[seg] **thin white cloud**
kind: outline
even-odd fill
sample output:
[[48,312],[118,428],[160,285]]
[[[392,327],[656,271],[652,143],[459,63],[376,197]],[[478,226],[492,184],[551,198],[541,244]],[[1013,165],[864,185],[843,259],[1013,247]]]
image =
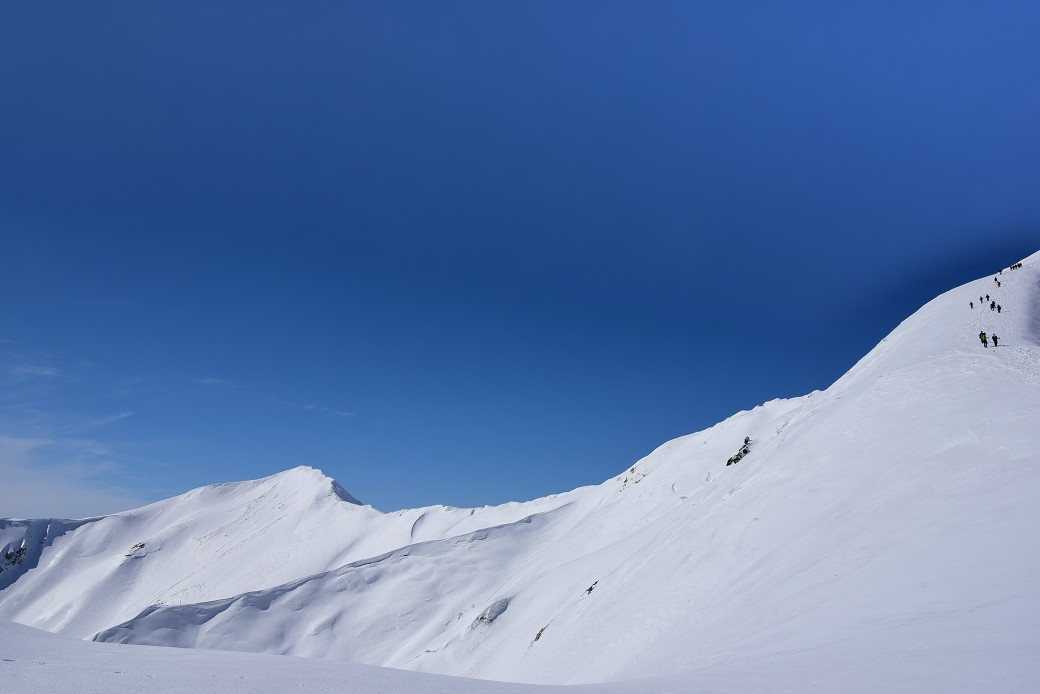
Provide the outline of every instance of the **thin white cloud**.
[[66,435],[76,433],[81,433],[103,427],[123,420],[133,416],[133,412],[127,411],[112,415],[90,419],[86,419],[76,423],[67,428],[63,429],[62,433]]
[[310,412],[326,414],[331,414],[340,417],[354,417],[354,412],[336,409],[313,403],[298,403],[274,397],[269,397],[268,401],[305,412]]
[[52,378],[56,377],[61,372],[55,367],[41,366],[25,364],[8,364],[4,367],[8,374],[21,380],[37,377]]
[[6,348],[0,349],[0,478],[4,492],[0,501],[0,517],[86,517],[134,508],[146,502],[136,494],[114,482],[120,471],[141,466],[140,458],[125,455],[105,442],[83,435],[134,416],[130,411],[87,416],[68,406],[69,387],[90,377],[90,365],[78,357],[35,350]]
[[209,377],[201,378],[193,379],[194,382],[208,387],[219,386],[230,388],[241,388],[239,385],[223,379]]
[[138,507],[148,502],[128,490],[105,482],[103,477],[117,466],[113,459],[116,455],[108,446],[97,441],[78,439],[23,438],[12,436],[0,436],[0,476],[4,481],[4,496],[0,510],[0,517],[27,518],[46,518],[50,517],[77,518],[97,516]]

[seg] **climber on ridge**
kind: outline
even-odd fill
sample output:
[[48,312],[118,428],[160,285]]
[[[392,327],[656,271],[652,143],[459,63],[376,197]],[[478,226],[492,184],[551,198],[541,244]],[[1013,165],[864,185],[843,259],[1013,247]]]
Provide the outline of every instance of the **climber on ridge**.
[[996,334],[993,334],[992,338],[994,345],[994,347],[997,347],[999,338]]
[[982,342],[983,346],[988,348],[988,341],[986,333],[982,330],[979,334],[980,341]]

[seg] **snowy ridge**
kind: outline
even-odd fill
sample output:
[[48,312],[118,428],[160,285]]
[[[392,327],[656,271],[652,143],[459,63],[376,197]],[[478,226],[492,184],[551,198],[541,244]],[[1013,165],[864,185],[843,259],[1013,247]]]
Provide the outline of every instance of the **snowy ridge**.
[[25,566],[36,566],[0,594],[0,617],[82,638],[129,619],[151,605],[174,605],[204,601],[274,586],[415,542],[458,534],[524,517],[534,508],[564,503],[560,497],[527,505],[514,504],[473,510],[436,507],[383,514],[359,503],[337,483],[311,467],[299,467],[260,480],[212,485],[134,510],[87,521],[0,521],[0,537],[6,545],[35,544],[37,527],[75,528],[57,537]]
[[[1040,253],[1019,269],[970,283],[939,296],[906,320],[830,388],[798,399],[772,401],[702,431],[667,443],[605,483],[532,502],[471,510],[436,507],[384,514],[328,493],[334,483],[316,472],[300,469],[255,482],[206,488],[142,509],[97,520],[64,534],[43,550],[38,566],[0,594],[1,617],[109,641],[312,656],[440,673],[527,682],[580,683],[769,670],[774,664],[789,677],[816,654],[841,671],[882,667],[895,678],[926,685],[919,672],[954,683],[971,683],[994,668],[1015,674],[1002,691],[1028,691],[1037,674],[1040,556],[1030,548],[1040,524]],[[131,575],[116,555],[138,536],[148,535]],[[967,305],[981,294],[997,297],[1002,313]],[[211,562],[179,568],[189,546]],[[982,348],[978,331],[1001,335],[1000,347]],[[725,465],[749,436],[748,453],[735,465]],[[220,551],[250,547],[225,563]],[[83,584],[94,587],[86,597],[72,591]],[[177,591],[197,579],[192,595]]]

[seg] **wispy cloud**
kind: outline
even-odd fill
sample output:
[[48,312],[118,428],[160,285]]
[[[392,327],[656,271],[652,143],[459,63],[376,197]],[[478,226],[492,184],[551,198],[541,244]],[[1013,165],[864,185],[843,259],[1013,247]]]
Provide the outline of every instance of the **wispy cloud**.
[[63,430],[63,434],[82,433],[103,427],[127,419],[135,414],[132,412],[126,411],[111,415],[93,418],[83,419],[79,421],[71,428],[67,428]]
[[109,483],[106,478],[116,465],[114,452],[102,442],[82,439],[21,438],[12,436],[0,436],[0,476],[4,481],[4,498],[0,514],[4,517],[53,517],[80,518],[106,514],[138,507],[148,502],[129,490]]
[[190,378],[193,383],[209,388],[222,389],[237,389],[246,396],[250,395],[278,405],[302,412],[335,416],[341,418],[352,418],[356,414],[352,411],[327,406],[312,402],[299,402],[287,400],[273,395],[264,396],[247,387],[224,379],[213,377]]
[[17,397],[23,400],[38,397],[50,389],[60,373],[59,369],[52,365],[31,360],[24,355],[14,353],[9,349],[2,349],[0,353],[0,388],[6,397]]
[[17,380],[27,380],[38,377],[49,378],[53,378],[59,375],[59,370],[55,367],[33,365],[21,364],[5,364],[4,369],[9,376]]
[[[158,444],[125,440],[130,429],[119,425],[156,398],[153,386],[144,385],[150,379],[116,374],[103,374],[83,356],[56,353],[0,340],[0,477],[3,493],[0,502],[0,517],[86,517],[135,508],[148,502],[147,494],[155,492],[156,475],[167,475],[162,462],[143,457]],[[220,378],[209,376],[197,378],[178,378],[182,389],[188,384],[197,398],[205,392],[268,401],[319,417],[350,419],[355,413],[314,402],[297,402],[265,397],[248,387]]]
[[70,385],[78,382],[82,374],[66,373],[90,368],[85,361],[74,357],[66,358],[38,350],[5,348],[0,350],[0,474],[4,490],[0,515],[7,517],[85,517],[129,509],[146,503],[134,493],[112,482],[116,472],[139,464],[140,460],[122,453],[103,441],[83,435],[133,416],[130,411],[87,416],[70,409],[66,398]]
[[208,377],[204,378],[197,378],[192,380],[196,383],[204,386],[211,387],[241,388],[241,386],[226,380],[217,378]]
[[301,411],[323,414],[328,414],[344,418],[349,418],[354,416],[354,412],[329,407],[312,403],[298,403],[274,397],[269,397],[268,400],[275,403]]

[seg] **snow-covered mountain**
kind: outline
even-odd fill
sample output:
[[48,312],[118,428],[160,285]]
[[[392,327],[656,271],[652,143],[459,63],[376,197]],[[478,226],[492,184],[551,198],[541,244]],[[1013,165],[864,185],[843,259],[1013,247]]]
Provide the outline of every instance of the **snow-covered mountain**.
[[11,586],[0,593],[0,617],[82,638],[129,619],[151,605],[179,605],[266,588],[414,543],[458,534],[509,521],[563,503],[561,495],[523,504],[467,510],[441,506],[384,514],[360,504],[334,481],[313,468],[300,467],[261,480],[213,485],[128,512],[79,521],[43,520],[0,520],[0,580]]
[[[671,441],[606,483],[530,502],[478,509],[427,508],[384,514],[357,503],[331,479],[304,467],[265,479],[205,488],[130,512],[84,521],[0,521],[0,557],[14,554],[0,577],[17,576],[0,593],[0,617],[99,641],[304,655],[432,672],[527,682],[591,682],[717,672],[747,664],[806,662],[807,653],[836,667],[881,669],[908,682],[932,672],[968,682],[982,670],[1009,673],[1007,692],[1037,684],[1040,554],[1033,539],[1040,529],[1040,252],[1000,275],[1001,288],[989,276],[941,295],[906,320],[829,389],[796,399],[772,401],[698,433]],[[981,346],[981,330],[1001,336],[999,348]],[[986,293],[1002,304],[1000,314],[977,304]]]

